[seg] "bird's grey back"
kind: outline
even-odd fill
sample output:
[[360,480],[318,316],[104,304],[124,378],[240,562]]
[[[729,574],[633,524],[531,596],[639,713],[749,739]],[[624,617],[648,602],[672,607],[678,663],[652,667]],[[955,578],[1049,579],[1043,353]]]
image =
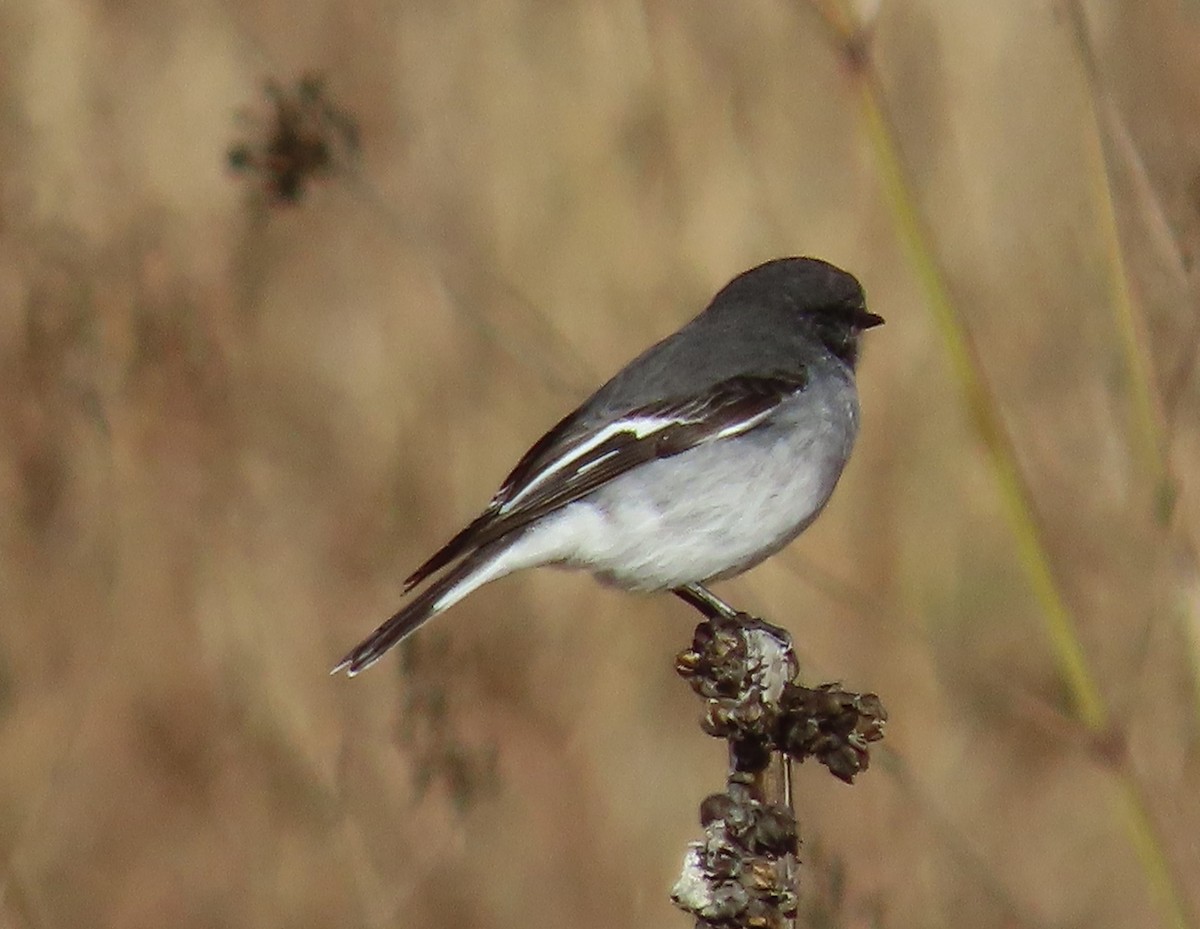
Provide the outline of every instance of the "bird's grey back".
[[748,304],[726,304],[707,310],[677,332],[652,346],[597,391],[586,405],[591,423],[616,416],[643,405],[647,397],[660,398],[695,396],[721,382],[737,376],[798,373],[817,358],[828,354],[794,313],[781,309]]

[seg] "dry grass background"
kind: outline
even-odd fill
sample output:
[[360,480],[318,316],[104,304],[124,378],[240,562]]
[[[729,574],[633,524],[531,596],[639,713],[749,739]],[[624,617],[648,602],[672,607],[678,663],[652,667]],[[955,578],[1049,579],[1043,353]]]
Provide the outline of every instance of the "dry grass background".
[[[881,692],[892,716],[885,756],[850,790],[813,767],[799,770],[806,922],[810,926],[1193,926],[1200,897],[1200,619],[1196,261],[1200,245],[1200,5],[1168,0],[1090,5],[1082,37],[1070,4],[913,1],[869,9],[871,68],[856,69],[820,10],[803,2],[336,3],[8,0],[0,18],[0,926],[685,926],[666,898],[703,796],[720,784],[721,746],[699,735],[696,704],[670,669],[695,620],[674,598],[634,598],[549,570],[498,583],[426,629],[407,652],[352,682],[326,676],[328,665],[394,606],[403,575],[483,504],[518,453],[607,374],[692,315],[731,274],[776,254],[818,254],[854,270],[889,325],[871,333],[860,377],[865,422],[858,450],[826,516],[799,543],[724,592],[794,630],[811,677]],[[293,209],[268,210],[222,162],[268,77],[290,80],[313,69],[362,126],[362,185],[328,182]],[[1089,730],[1065,681],[1009,517],[1023,508],[996,480],[995,448],[981,438],[920,260],[923,246],[976,350],[971,369],[1008,433],[1053,579],[1073,620],[1107,717]],[[886,181],[889,138],[904,162],[900,188]],[[869,99],[884,100],[891,123],[871,129]],[[897,189],[919,207],[925,230],[910,225]],[[1125,809],[1141,807],[1150,829],[1130,829]]]

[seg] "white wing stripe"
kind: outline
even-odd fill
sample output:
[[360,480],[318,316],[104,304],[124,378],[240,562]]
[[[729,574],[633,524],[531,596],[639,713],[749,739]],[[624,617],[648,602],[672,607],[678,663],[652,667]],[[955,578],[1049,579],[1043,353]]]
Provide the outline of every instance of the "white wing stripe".
[[589,462],[582,465],[576,470],[576,474],[580,475],[584,474],[598,466],[606,461],[619,454],[620,449],[614,449]]
[[507,501],[498,511],[502,514],[509,511],[533,490],[548,479],[615,435],[625,432],[631,432],[638,440],[679,422],[676,417],[643,417],[625,420],[619,420],[607,426],[583,443],[567,450],[563,456],[551,462],[535,476],[515,495]]
[[[623,433],[630,433],[639,440],[672,426],[701,422],[702,418],[676,415],[666,417],[642,417],[615,421],[578,446],[566,450],[563,456],[551,462],[537,474],[517,493],[501,506],[499,513],[504,514],[510,511],[534,490],[554,475],[565,469],[614,436]],[[775,409],[775,405],[750,417],[732,422],[703,441],[726,438],[740,434],[756,426],[770,416]],[[618,454],[621,450],[615,449],[604,454],[595,460],[584,463],[577,469],[576,474],[583,474]]]
[[725,438],[738,435],[756,426],[765,420],[776,410],[773,406],[749,418],[731,423],[713,435],[709,440]]

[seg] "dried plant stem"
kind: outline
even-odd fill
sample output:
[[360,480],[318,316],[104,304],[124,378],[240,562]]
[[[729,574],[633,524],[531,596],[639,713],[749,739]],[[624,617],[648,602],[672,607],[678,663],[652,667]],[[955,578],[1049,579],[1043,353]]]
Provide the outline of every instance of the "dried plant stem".
[[[1109,729],[1109,712],[1086,658],[1076,622],[1059,588],[1035,513],[1032,495],[1019,468],[1014,447],[1004,427],[994,397],[984,381],[974,344],[948,289],[901,156],[896,132],[888,117],[882,91],[867,52],[866,41],[843,2],[815,2],[815,8],[838,39],[853,70],[865,130],[898,233],[924,289],[954,375],[991,460],[1004,507],[1013,530],[1018,552],[1039,603],[1056,664],[1070,693],[1080,722],[1100,740]],[[1120,805],[1131,842],[1170,925],[1181,929],[1192,925],[1185,897],[1173,873],[1144,796],[1127,764],[1112,767],[1119,784]],[[1129,294],[1122,272],[1115,282],[1126,300]]]
[[712,615],[697,627],[691,648],[678,655],[677,670],[706,702],[704,732],[728,740],[730,758],[725,790],[707,797],[700,807],[705,839],[691,844],[671,899],[695,918],[698,929],[753,927],[757,929],[792,929],[797,911],[798,836],[791,787],[791,761],[813,757],[847,783],[869,765],[868,744],[881,738],[886,715],[875,694],[850,694],[830,684],[812,690],[798,683],[798,664],[787,632],[746,614]]
[[758,775],[757,789],[766,801],[786,807],[794,814],[794,799],[792,789],[792,765],[790,757],[777,752],[772,754],[770,764]]

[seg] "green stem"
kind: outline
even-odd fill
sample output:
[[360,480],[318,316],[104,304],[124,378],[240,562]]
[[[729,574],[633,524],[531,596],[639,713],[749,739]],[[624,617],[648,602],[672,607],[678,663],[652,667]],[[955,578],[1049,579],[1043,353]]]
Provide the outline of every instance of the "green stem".
[[1092,731],[1103,731],[1109,718],[1099,688],[1088,666],[1076,624],[1054,577],[1047,550],[1034,514],[1031,495],[1018,466],[1015,452],[992,396],[980,375],[980,368],[974,346],[958,312],[951,299],[905,173],[892,128],[883,109],[878,86],[871,73],[863,71],[859,77],[862,110],[868,136],[877,161],[883,186],[903,245],[924,288],[954,376],[962,390],[970,414],[992,461],[1005,511],[1014,532],[1019,555],[1040,605],[1057,665],[1073,701],[1079,719]]
[[[1048,549],[1036,519],[1032,495],[1023,477],[1011,439],[1005,429],[995,401],[982,378],[978,356],[962,317],[952,300],[900,154],[897,136],[887,114],[877,77],[863,50],[863,37],[842,3],[818,3],[817,9],[848,51],[847,59],[854,68],[864,124],[899,237],[924,288],[954,376],[960,386],[970,414],[992,462],[1003,505],[1015,537],[1018,553],[1041,609],[1055,662],[1073,701],[1078,720],[1091,732],[1102,737],[1109,724],[1109,713],[1082,646],[1077,624],[1054,577]],[[1171,869],[1144,795],[1127,765],[1112,769],[1119,783],[1122,812],[1129,838],[1170,925],[1178,929],[1192,927],[1186,900]],[[1126,312],[1134,320],[1117,239],[1108,241],[1109,250],[1116,249],[1117,264],[1109,263],[1119,316]],[[1156,421],[1143,406],[1148,400],[1135,398],[1142,423]],[[1136,368],[1134,379],[1146,385],[1144,368]],[[1140,352],[1131,353],[1131,361],[1142,356]]]
[[1152,364],[1143,320],[1129,283],[1104,144],[1106,135],[1102,110],[1109,100],[1101,84],[1081,3],[1072,2],[1065,7],[1072,22],[1078,59],[1088,87],[1088,131],[1085,138],[1088,170],[1103,243],[1111,304],[1125,362],[1135,433],[1135,451],[1154,490],[1159,520],[1166,524],[1171,500],[1170,478],[1166,461],[1166,447],[1160,402],[1155,388],[1157,380]]

